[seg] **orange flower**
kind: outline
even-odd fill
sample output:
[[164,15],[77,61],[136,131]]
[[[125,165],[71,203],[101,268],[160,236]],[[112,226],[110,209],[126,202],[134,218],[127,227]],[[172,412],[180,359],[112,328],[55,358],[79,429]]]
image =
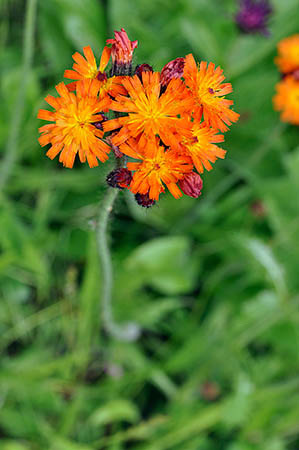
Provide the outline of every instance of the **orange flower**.
[[155,200],[159,200],[159,194],[165,191],[165,184],[171,193],[176,198],[180,198],[182,194],[176,183],[188,173],[192,171],[193,166],[190,158],[179,154],[174,150],[166,150],[164,146],[159,146],[159,138],[157,137],[147,142],[146,151],[143,143],[134,140],[130,140],[121,146],[121,151],[125,154],[133,158],[142,160],[139,162],[129,162],[127,166],[129,170],[134,171],[133,179],[130,185],[130,189],[133,193],[148,194],[150,199]]
[[277,94],[273,97],[273,102],[275,110],[281,111],[281,120],[284,122],[288,122],[295,125],[299,125],[299,81],[294,79],[292,76],[288,76],[276,85]]
[[232,87],[230,83],[223,83],[224,79],[223,70],[219,67],[215,68],[214,63],[201,62],[198,68],[192,54],[188,54],[185,59],[184,74],[185,83],[191,91],[194,97],[194,118],[199,122],[204,115],[204,120],[208,126],[218,129],[223,132],[229,128],[225,125],[230,125],[238,120],[239,116],[236,112],[230,109],[234,101],[225,99],[224,96],[232,92]]
[[121,112],[128,112],[127,116],[114,119],[105,122],[104,127],[105,132],[117,129],[121,127],[121,129],[112,139],[113,145],[119,145],[125,142],[130,137],[137,137],[144,132],[144,139],[153,140],[155,135],[159,135],[165,145],[178,148],[177,133],[181,136],[187,136],[190,134],[189,127],[189,122],[177,116],[190,111],[193,101],[187,89],[182,81],[178,79],[174,79],[170,81],[165,92],[160,96],[160,74],[157,72],[142,72],[142,84],[138,76],[128,77],[124,77],[123,84],[128,92],[129,97],[119,95],[110,105],[110,109]]
[[[114,97],[118,94],[125,94],[126,92],[121,84],[121,77],[110,77],[109,79],[104,71],[108,64],[110,57],[111,49],[106,46],[102,53],[99,68],[97,65],[95,57],[91,48],[88,46],[83,48],[84,58],[80,53],[76,52],[73,56],[75,62],[73,65],[73,70],[67,70],[63,73],[65,78],[76,80],[91,79],[98,79],[100,82],[99,94],[100,98],[104,98],[108,94]],[[76,87],[76,81],[67,85],[68,90],[74,91]]]
[[299,33],[294,35],[286,38],[282,40],[278,43],[278,55],[275,59],[275,63],[277,64],[279,68],[282,73],[289,73],[294,71],[299,68]]
[[188,155],[190,156],[198,172],[202,173],[204,169],[211,170],[212,168],[210,162],[214,163],[217,158],[224,158],[226,151],[214,144],[219,143],[224,141],[224,135],[218,134],[218,130],[208,127],[204,121],[202,124],[194,124],[192,131],[193,136],[191,140],[186,140],[182,142]]
[[39,140],[41,146],[52,144],[46,155],[52,160],[60,153],[59,161],[65,166],[69,168],[73,167],[76,154],[79,153],[80,162],[84,162],[87,160],[90,167],[94,167],[98,165],[97,157],[103,162],[108,159],[107,153],[110,151],[110,147],[101,140],[104,133],[100,129],[92,124],[101,122],[103,118],[100,112],[107,107],[108,103],[107,99],[100,101],[98,97],[98,93],[100,89],[100,82],[97,80],[85,79],[77,82],[76,89],[76,94],[69,92],[64,83],[57,84],[56,89],[60,97],[56,98],[50,95],[45,98],[46,102],[54,108],[54,111],[50,111],[41,109],[38,114],[38,118],[50,121],[55,123],[45,125],[39,128],[40,135]]

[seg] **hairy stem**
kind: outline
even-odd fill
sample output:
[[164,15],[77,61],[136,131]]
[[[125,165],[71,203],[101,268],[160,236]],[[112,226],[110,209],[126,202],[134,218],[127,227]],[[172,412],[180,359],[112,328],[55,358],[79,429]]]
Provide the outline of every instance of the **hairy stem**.
[[21,126],[23,118],[25,102],[25,93],[33,55],[34,43],[34,35],[36,15],[37,0],[28,0],[26,6],[25,28],[24,32],[23,53],[23,64],[20,83],[13,115],[12,114],[7,143],[0,173],[0,191],[2,191],[6,184],[10,176],[18,155],[18,146]]
[[102,271],[102,297],[101,301],[102,305],[102,317],[104,328],[110,335],[119,340],[131,341],[137,339],[140,333],[139,327],[133,323],[126,323],[119,325],[114,321],[112,309],[112,298],[113,276],[113,271],[110,251],[108,243],[108,225],[109,217],[112,211],[114,203],[117,197],[119,190],[115,188],[108,188],[104,200],[100,204],[100,209],[98,217],[96,232],[97,232],[97,242]]

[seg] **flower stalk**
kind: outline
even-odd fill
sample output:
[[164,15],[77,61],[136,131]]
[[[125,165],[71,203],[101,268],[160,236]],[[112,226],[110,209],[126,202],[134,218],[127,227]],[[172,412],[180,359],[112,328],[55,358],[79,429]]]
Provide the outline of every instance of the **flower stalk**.
[[113,316],[112,307],[113,272],[110,249],[108,242],[108,222],[119,191],[118,189],[108,188],[104,199],[100,204],[99,212],[96,229],[97,243],[102,271],[102,319],[104,328],[108,334],[119,340],[132,341],[137,339],[140,334],[139,326],[134,323],[130,322],[120,325],[116,323]]

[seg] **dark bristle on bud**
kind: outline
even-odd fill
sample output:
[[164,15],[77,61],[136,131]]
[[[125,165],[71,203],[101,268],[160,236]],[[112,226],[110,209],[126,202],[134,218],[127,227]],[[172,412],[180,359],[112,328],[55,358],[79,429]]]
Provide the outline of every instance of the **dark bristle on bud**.
[[143,207],[148,208],[154,205],[156,200],[150,199],[148,194],[141,194],[137,193],[136,195],[135,193],[135,199],[138,204],[139,205]]
[[139,65],[137,65],[135,69],[135,73],[140,79],[142,82],[142,73],[145,72],[153,72],[153,67],[146,63],[143,64]]
[[203,182],[199,174],[195,173],[196,172],[191,172],[186,175],[183,179],[178,182],[179,186],[185,195],[187,195],[194,198],[198,198],[201,194],[202,186],[203,186]]
[[127,188],[129,185],[132,179],[132,175],[131,171],[126,168],[118,168],[120,169],[116,169],[109,173],[106,179],[107,183],[110,187],[121,189]]

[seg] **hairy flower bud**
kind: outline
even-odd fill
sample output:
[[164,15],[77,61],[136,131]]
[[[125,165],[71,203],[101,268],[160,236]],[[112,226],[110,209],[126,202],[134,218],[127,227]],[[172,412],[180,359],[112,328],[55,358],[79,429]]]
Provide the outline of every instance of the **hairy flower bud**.
[[108,39],[106,44],[112,44],[111,54],[112,60],[113,65],[111,71],[111,76],[118,75],[131,75],[132,64],[133,50],[138,46],[138,41],[130,41],[125,30],[122,27],[121,31],[114,31],[114,39]]
[[143,207],[148,208],[154,205],[155,204],[155,200],[149,198],[148,192],[147,194],[142,194],[138,193],[136,194],[135,195],[135,199],[138,204],[139,205]]
[[116,169],[109,173],[106,179],[107,183],[110,187],[121,189],[126,188],[128,187],[132,179],[132,175],[131,171],[126,168],[118,168],[120,169]]
[[137,66],[136,65],[135,73],[140,79],[142,82],[142,72],[153,72],[153,67],[148,64],[145,63]]
[[198,198],[201,194],[202,186],[203,186],[203,182],[199,174],[195,173],[196,172],[192,172],[187,174],[184,178],[179,181],[179,186],[183,192],[185,194],[189,196],[194,198]]
[[180,57],[179,57],[174,60],[171,61],[164,66],[161,72],[161,83],[163,87],[168,85],[172,78],[181,78],[183,75],[185,62],[184,58]]

